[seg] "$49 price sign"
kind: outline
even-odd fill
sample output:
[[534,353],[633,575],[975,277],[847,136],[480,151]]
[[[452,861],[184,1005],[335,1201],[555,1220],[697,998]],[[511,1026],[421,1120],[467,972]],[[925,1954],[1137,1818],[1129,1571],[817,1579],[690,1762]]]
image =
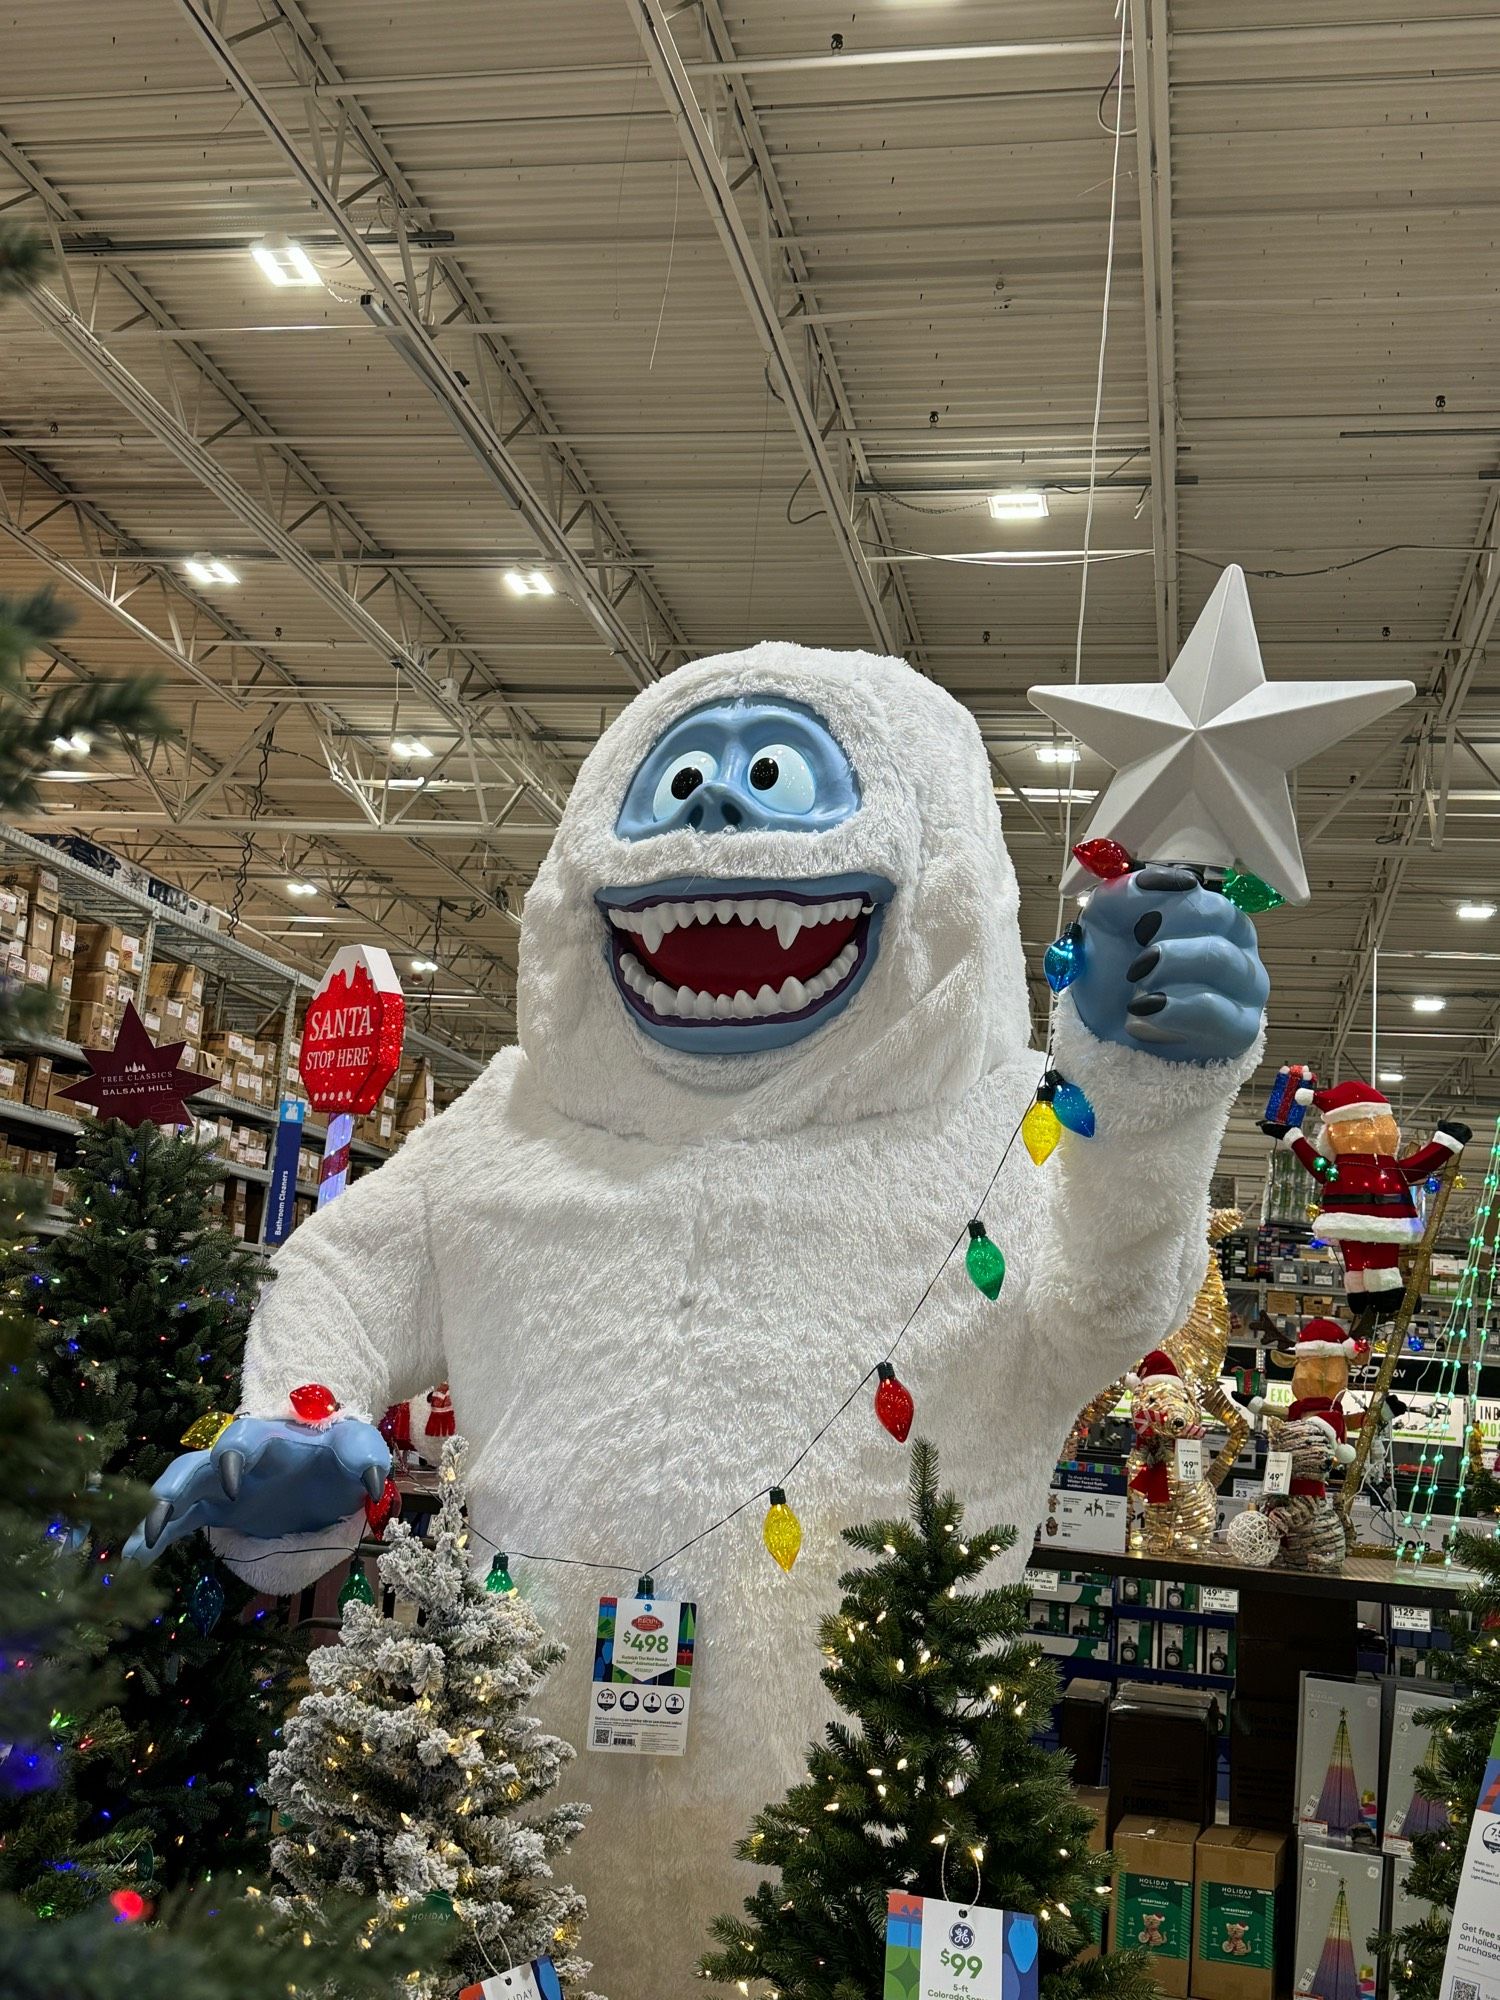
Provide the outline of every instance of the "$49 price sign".
[[888,1898],[887,1940],[883,2000],[1038,2000],[1038,1937],[1035,1918],[997,1909],[892,1891]]

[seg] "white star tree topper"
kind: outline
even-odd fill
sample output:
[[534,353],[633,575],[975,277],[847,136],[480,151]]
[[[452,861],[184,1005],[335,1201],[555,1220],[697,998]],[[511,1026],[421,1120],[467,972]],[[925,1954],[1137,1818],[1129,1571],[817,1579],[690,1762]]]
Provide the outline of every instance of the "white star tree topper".
[[[1223,573],[1164,682],[1105,686],[1031,687],[1030,702],[1115,767],[1115,772],[1088,825],[1089,838],[1112,837],[1140,860],[1184,862],[1255,873],[1295,904],[1309,899],[1287,773],[1411,698],[1416,690],[1410,681],[1266,682],[1242,567],[1230,564]],[[1075,863],[1067,880],[1082,879]]]

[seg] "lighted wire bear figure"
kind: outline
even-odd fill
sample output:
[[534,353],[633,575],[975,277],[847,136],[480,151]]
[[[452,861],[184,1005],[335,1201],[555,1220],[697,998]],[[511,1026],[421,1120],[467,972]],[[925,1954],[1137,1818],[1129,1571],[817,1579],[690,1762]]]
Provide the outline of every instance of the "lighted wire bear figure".
[[1265,1496],[1229,1523],[1225,1543],[1232,1557],[1251,1567],[1277,1566],[1323,1573],[1340,1570],[1347,1554],[1347,1532],[1327,1491],[1327,1475],[1333,1463],[1349,1464],[1356,1455],[1346,1440],[1342,1413],[1317,1399],[1292,1404],[1286,1420],[1270,1422],[1268,1436],[1271,1451],[1291,1454],[1289,1493]]
[[1218,1512],[1214,1490],[1207,1476],[1185,1479],[1179,1472],[1177,1446],[1182,1439],[1202,1439],[1205,1429],[1198,1399],[1170,1356],[1160,1349],[1152,1351],[1126,1380],[1132,1391],[1131,1417],[1136,1439],[1127,1464],[1127,1489],[1139,1512],[1132,1511],[1131,1547],[1152,1556],[1206,1550],[1212,1540]]

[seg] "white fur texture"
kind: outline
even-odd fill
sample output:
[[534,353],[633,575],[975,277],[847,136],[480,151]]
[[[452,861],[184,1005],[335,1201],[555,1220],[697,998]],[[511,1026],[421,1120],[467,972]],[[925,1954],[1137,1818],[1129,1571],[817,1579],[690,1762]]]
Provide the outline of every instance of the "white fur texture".
[[[545,1718],[582,1745],[596,1596],[654,1565],[659,1590],[698,1599],[700,1630],[690,1749],[681,1763],[582,1754],[571,1780],[596,1806],[570,1868],[591,1900],[587,1950],[610,2000],[689,2000],[709,1918],[737,1906],[755,1877],[729,1853],[755,1808],[801,1772],[803,1746],[828,1713],[815,1635],[848,1554],[837,1533],[849,1521],[902,1511],[907,1462],[861,1395],[789,1482],[806,1539],[795,1572],[785,1577],[760,1546],[761,1502],[671,1564],[666,1554],[776,1477],[886,1347],[963,1228],[1030,1099],[1044,1061],[1029,1045],[1015,883],[976,726],[945,693],[898,662],[770,645],[682,670],[635,701],[589,756],[525,912],[520,1049],[504,1050],[453,1109],[290,1239],[251,1333],[245,1407],[269,1413],[309,1377],[368,1409],[449,1378],[460,1430],[473,1441],[472,1504],[482,1560],[498,1544],[547,1625],[572,1647]],[[1207,1183],[1232,1095],[1257,1058],[1200,1070],[1096,1042],[1064,1001],[1056,1060],[1093,1100],[1099,1137],[1065,1138],[1042,1170],[1016,1144],[983,1213],[1010,1266],[998,1304],[980,1297],[954,1254],[896,1359],[946,1476],[971,1502],[973,1522],[1014,1521],[1021,1537],[996,1574],[1019,1575],[1061,1441],[1076,1410],[1183,1318],[1201,1276]],[[689,873],[807,878],[874,868],[896,883],[876,966],[845,1014],[785,1053],[704,1060],[660,1049],[637,1029],[611,986],[594,891]],[[683,832],[626,844],[611,832],[627,781],[658,732],[688,706],[736,693],[787,694],[824,715],[856,766],[864,801],[853,819],[826,834]],[[594,1571],[535,1563],[538,1553],[614,1566]]]

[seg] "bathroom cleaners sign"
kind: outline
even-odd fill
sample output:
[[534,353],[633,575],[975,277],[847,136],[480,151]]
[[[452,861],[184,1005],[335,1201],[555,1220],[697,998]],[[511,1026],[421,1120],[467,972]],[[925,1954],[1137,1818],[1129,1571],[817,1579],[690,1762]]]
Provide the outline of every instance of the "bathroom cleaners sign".
[[307,1008],[298,1069],[312,1105],[320,1113],[371,1113],[399,1067],[404,1026],[404,997],[388,952],[377,946],[347,946],[336,955]]

